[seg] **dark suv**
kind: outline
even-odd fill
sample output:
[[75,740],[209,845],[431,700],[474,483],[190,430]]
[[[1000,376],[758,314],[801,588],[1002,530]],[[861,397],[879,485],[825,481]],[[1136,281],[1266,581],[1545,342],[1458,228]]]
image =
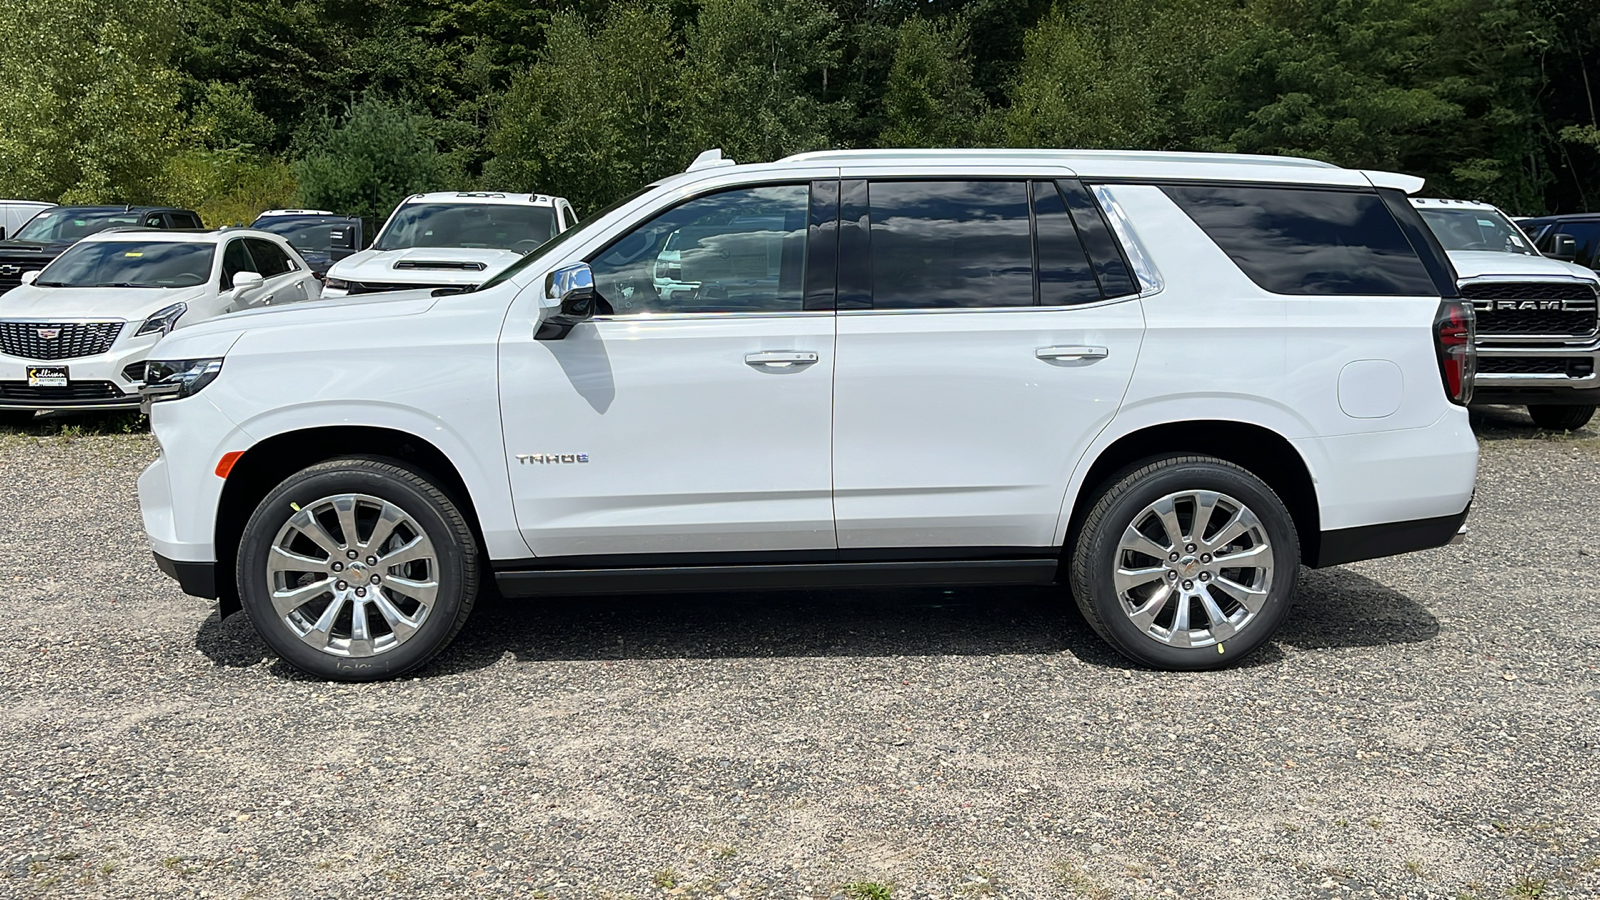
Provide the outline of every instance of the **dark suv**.
[[[1600,213],[1586,213],[1532,218],[1519,220],[1519,224],[1544,255],[1559,259],[1565,259],[1593,269],[1600,267]],[[1571,244],[1560,240],[1560,236],[1569,236],[1572,240]]]
[[338,215],[322,210],[285,209],[264,211],[250,227],[282,236],[300,253],[319,280],[324,280],[330,267],[335,263],[353,254],[363,247],[363,222],[359,217]]
[[28,221],[8,240],[0,241],[0,294],[19,285],[24,272],[41,270],[69,247],[85,237],[115,227],[136,227],[166,229],[198,229],[203,227],[199,214],[192,211],[172,208],[123,206],[65,206],[46,209]]

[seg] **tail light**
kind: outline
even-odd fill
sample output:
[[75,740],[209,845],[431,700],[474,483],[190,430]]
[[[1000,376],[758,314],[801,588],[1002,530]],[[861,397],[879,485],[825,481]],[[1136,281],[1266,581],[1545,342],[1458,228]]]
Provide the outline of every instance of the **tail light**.
[[1446,394],[1453,403],[1464,406],[1471,401],[1477,359],[1475,343],[1475,312],[1469,302],[1448,299],[1441,304],[1434,323],[1434,330],[1437,355]]

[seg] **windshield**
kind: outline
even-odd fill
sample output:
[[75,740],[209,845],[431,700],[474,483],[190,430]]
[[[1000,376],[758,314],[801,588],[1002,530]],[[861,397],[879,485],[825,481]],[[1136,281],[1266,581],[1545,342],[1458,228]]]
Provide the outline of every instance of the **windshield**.
[[203,284],[209,280],[215,244],[205,243],[115,241],[94,241],[74,245],[43,270],[35,284],[47,287],[109,287],[178,288]]
[[524,253],[531,251],[551,238],[557,228],[553,207],[480,204],[419,203],[403,205],[374,243],[374,249],[382,251],[422,247],[473,248],[504,249]]
[[[572,227],[526,255],[484,282],[476,290],[484,290],[502,283],[547,255],[582,232],[587,228]],[[644,194],[656,186],[651,184],[616,201],[598,212],[589,220],[590,224],[601,222],[608,214]]]
[[1418,209],[1419,213],[1447,251],[1494,251],[1533,256],[1538,255],[1521,231],[1498,211],[1466,209]]
[[353,251],[356,234],[354,221],[341,217],[270,217],[259,220],[249,227],[282,236],[297,250],[308,253],[328,255],[337,251]]
[[12,239],[45,243],[76,241],[114,226],[138,226],[145,214],[120,210],[70,210],[53,209],[40,212],[15,233]]

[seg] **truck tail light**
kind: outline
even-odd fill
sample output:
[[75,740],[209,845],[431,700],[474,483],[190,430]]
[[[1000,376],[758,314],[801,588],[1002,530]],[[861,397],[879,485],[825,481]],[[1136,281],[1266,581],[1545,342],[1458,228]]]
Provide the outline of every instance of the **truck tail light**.
[[1441,303],[1434,324],[1434,331],[1437,355],[1446,394],[1453,403],[1464,406],[1471,402],[1477,358],[1475,342],[1475,311],[1469,302],[1458,300],[1447,300]]

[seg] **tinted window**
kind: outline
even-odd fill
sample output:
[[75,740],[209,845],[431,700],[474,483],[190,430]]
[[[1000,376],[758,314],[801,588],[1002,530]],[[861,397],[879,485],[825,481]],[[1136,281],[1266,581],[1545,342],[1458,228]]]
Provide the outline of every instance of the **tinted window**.
[[612,243],[590,262],[598,292],[618,315],[657,312],[789,311],[802,309],[809,188],[805,185],[785,185],[733,190],[691,200],[650,220]]
[[233,240],[228,243],[224,251],[221,284],[223,289],[231,289],[233,285],[233,276],[240,272],[247,271],[254,272],[258,271],[255,263],[247,249],[243,240]]
[[256,270],[267,279],[290,271],[296,267],[286,254],[278,247],[268,241],[257,239],[248,239],[243,242],[248,245],[252,257],[258,266]]
[[172,216],[175,227],[182,228],[201,228],[203,227],[199,218],[195,214],[189,213],[176,213]]
[[48,243],[55,242],[76,241],[114,226],[137,226],[141,220],[141,215],[120,210],[76,210],[68,208],[47,210],[39,213],[17,232],[15,239]]
[[1436,296],[1440,295],[1416,253],[1380,197],[1376,193],[1294,188],[1234,186],[1166,186],[1162,188],[1258,286],[1273,293],[1296,295],[1371,295]]
[[1065,180],[1058,183],[1087,252],[1092,262],[1103,293],[1109,297],[1125,296],[1138,291],[1117,239],[1106,221],[1099,205],[1086,187],[1078,181]]
[[215,245],[203,243],[98,241],[80,243],[69,249],[42,271],[36,284],[52,287],[98,287],[113,286],[179,288],[204,284],[209,278]]
[[413,203],[402,206],[375,241],[374,248],[380,251],[422,247],[477,248],[508,249],[523,253],[533,250],[556,234],[556,218],[553,206],[468,203]]
[[1038,287],[1040,303],[1046,307],[1098,301],[1101,295],[1093,270],[1070,217],[1064,200],[1052,182],[1033,182],[1033,189],[1038,265]]
[[1419,214],[1447,251],[1487,251],[1504,252],[1522,255],[1537,255],[1520,231],[1498,212],[1491,210],[1431,207],[1418,209]]
[[1566,234],[1575,238],[1577,255],[1574,261],[1581,265],[1593,268],[1597,265],[1596,253],[1600,246],[1600,222],[1558,222],[1541,235],[1539,245],[1541,250],[1548,252],[1554,250],[1554,237],[1559,234]]
[[1021,306],[1033,305],[1033,266],[1026,182],[965,182],[887,181],[870,183],[872,299],[874,309]]

